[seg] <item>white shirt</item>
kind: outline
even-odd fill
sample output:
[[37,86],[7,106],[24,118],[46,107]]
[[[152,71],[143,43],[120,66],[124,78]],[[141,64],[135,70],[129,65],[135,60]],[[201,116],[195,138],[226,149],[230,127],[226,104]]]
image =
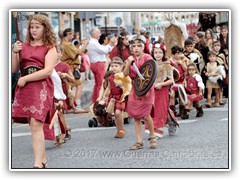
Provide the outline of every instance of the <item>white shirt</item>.
[[111,52],[112,48],[110,45],[108,45],[104,46],[99,43],[97,39],[93,38],[90,38],[89,44],[87,46],[88,54],[90,59],[90,63],[103,62],[105,62],[107,60],[105,54],[107,54],[107,53]]

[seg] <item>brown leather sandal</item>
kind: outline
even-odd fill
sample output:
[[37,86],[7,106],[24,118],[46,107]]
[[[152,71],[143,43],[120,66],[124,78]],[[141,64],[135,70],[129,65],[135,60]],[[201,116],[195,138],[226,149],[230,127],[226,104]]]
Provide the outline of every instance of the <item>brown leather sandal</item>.
[[149,138],[150,142],[150,143],[149,147],[152,149],[155,149],[157,146],[157,141],[156,136],[153,136]]
[[143,142],[139,143],[141,142],[137,142],[129,148],[131,149],[129,150],[134,150],[143,149],[144,145],[143,147]]

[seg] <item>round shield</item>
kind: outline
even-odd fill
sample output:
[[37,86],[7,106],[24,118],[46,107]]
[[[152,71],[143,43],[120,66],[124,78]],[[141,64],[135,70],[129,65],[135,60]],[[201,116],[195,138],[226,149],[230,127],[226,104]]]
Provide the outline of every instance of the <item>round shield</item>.
[[137,96],[143,96],[150,90],[152,86],[155,81],[157,74],[157,65],[155,60],[148,60],[140,67],[139,71],[142,75],[145,78],[143,79],[137,75],[134,81],[134,90]]
[[184,88],[180,83],[178,86],[178,90],[179,96],[184,105],[186,105],[188,101],[186,93]]
[[177,69],[173,67],[173,74],[174,82],[177,82],[179,80],[180,76],[179,71]]

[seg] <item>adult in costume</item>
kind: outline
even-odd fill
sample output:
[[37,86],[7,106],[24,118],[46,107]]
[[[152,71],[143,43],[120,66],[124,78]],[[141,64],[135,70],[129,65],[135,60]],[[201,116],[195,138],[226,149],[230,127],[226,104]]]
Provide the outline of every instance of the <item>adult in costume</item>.
[[83,45],[80,49],[76,47],[71,43],[74,37],[74,33],[72,29],[70,28],[66,28],[63,32],[63,38],[61,44],[63,51],[62,58],[61,56],[61,61],[62,61],[70,65],[71,71],[72,69],[73,74],[77,74],[77,77],[76,75],[74,76],[75,80],[75,82],[71,84],[71,88],[76,87],[76,90],[74,99],[76,103],[76,108],[74,109],[74,113],[83,113],[88,112],[81,108],[81,104],[82,86],[82,79],[80,75],[79,69],[79,65],[81,64],[79,57],[80,54],[81,56],[84,52],[89,41],[90,40],[85,40],[83,41]]

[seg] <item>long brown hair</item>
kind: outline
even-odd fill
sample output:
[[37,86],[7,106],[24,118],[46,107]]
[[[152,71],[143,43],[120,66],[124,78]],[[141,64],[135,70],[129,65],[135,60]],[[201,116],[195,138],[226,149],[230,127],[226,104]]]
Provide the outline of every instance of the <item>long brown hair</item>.
[[43,36],[42,40],[45,46],[49,48],[56,47],[57,47],[57,42],[56,35],[50,22],[48,18],[44,15],[37,14],[32,17],[28,24],[28,29],[26,39],[26,41],[29,45],[30,43],[30,42],[34,40],[34,39],[30,33],[31,23],[32,20],[35,20],[39,22],[44,27]]

